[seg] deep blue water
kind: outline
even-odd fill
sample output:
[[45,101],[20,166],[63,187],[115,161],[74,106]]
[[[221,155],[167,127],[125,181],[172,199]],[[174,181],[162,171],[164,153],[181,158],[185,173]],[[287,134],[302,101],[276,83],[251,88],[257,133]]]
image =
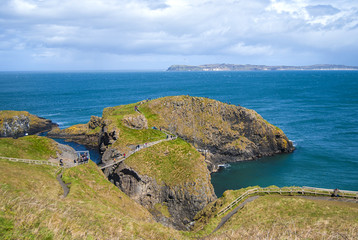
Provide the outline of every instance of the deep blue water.
[[284,186],[297,185],[358,190],[358,72],[340,71],[315,71],[305,72],[293,71],[291,72],[122,72],[90,72],[86,73],[76,72],[65,73],[5,72],[0,73],[0,109],[15,110],[25,110],[42,117],[51,119],[63,128],[75,124],[88,122],[91,115],[101,116],[103,108],[135,102],[145,99],[173,95],[182,95],[203,96],[243,106],[255,110],[267,120],[282,129],[290,139],[295,142],[297,149],[294,153],[251,161],[232,164],[228,169],[212,174],[212,182],[218,197],[226,190],[255,185],[266,186],[271,185]]

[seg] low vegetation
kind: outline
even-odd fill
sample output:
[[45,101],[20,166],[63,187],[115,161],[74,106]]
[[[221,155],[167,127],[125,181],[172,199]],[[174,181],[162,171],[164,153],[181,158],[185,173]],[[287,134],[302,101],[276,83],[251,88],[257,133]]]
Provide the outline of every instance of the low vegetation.
[[222,228],[209,237],[213,239],[358,239],[358,203],[351,203],[306,199],[299,197],[286,197],[274,195],[257,198],[254,202],[249,203],[229,220]]
[[7,157],[19,158],[28,159],[43,160],[47,160],[51,157],[56,157],[58,151],[57,144],[54,140],[47,138],[33,135],[31,136],[27,136],[16,139],[10,138],[0,138],[0,156]]
[[164,183],[170,186],[178,185],[182,183],[195,182],[199,179],[205,179],[206,173],[207,175],[206,165],[204,161],[204,157],[198,152],[188,143],[179,138],[175,140],[162,142],[158,144],[135,153],[124,162],[129,166],[135,169],[142,175],[146,175],[154,178],[160,184]]
[[[70,192],[66,198],[62,197],[63,191],[56,179],[59,170],[55,167],[12,162],[0,159],[0,234],[2,239],[190,239],[194,238],[217,239],[290,239],[294,238],[307,239],[356,239],[358,230],[358,204],[354,203],[338,202],[306,199],[298,196],[265,195],[248,204],[236,214],[216,232],[211,234],[224,215],[218,217],[217,213],[240,195],[251,188],[230,191],[226,191],[222,197],[210,204],[197,215],[194,230],[189,232],[182,232],[166,227],[153,221],[149,212],[141,206],[133,201],[116,187],[108,181],[93,162],[88,164],[65,170],[63,177],[65,183],[69,184]],[[158,205],[154,208],[163,214],[169,215],[165,205]],[[172,142],[176,146],[185,143],[176,143]]]
[[64,181],[70,184],[70,192],[66,199],[62,197],[63,191],[56,179],[57,169],[53,167],[10,162],[6,160],[0,160],[0,173],[1,179],[0,190],[0,234],[2,239],[158,239],[181,238],[180,233],[155,222],[148,211],[133,201],[107,180],[94,163],[90,163],[66,170],[63,177]]
[[[134,110],[135,106],[140,103],[133,103],[135,104],[123,105],[104,109],[103,114],[103,119],[110,123],[108,127],[110,131],[115,130],[120,133],[119,138],[112,146],[115,147],[125,152],[129,150],[129,146],[133,145],[142,144],[155,141],[166,138],[166,135],[160,131],[155,129],[152,129],[153,125],[148,124],[148,129],[132,129],[124,125],[123,120],[127,115],[135,116],[141,114]],[[144,114],[145,117],[150,119],[151,117]]]

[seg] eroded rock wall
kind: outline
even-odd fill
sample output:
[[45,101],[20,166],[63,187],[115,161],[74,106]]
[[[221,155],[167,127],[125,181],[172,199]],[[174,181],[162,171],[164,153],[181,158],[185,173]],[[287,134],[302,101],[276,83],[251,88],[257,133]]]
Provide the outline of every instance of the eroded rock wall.
[[[190,182],[183,185],[173,186],[169,186],[164,183],[157,183],[153,178],[143,175],[138,174],[135,170],[122,163],[117,167],[106,169],[104,172],[108,179],[120,189],[134,200],[145,207],[152,212],[157,221],[180,230],[186,230],[190,229],[190,224],[193,220],[194,216],[210,202],[216,199],[213,188],[209,181],[204,180],[196,182]],[[155,209],[157,204],[164,206],[168,209],[170,216],[165,216],[155,211]]]

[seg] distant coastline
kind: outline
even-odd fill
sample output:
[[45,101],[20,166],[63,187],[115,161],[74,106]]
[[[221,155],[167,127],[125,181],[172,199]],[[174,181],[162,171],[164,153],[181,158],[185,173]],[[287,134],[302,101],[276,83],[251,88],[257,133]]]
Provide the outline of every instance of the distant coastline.
[[276,66],[256,65],[252,65],[248,64],[244,65],[230,64],[207,64],[203,65],[196,66],[188,65],[173,65],[168,68],[167,71],[294,71],[292,70],[299,71],[358,71],[358,66],[333,65],[329,64],[321,64],[306,66]]

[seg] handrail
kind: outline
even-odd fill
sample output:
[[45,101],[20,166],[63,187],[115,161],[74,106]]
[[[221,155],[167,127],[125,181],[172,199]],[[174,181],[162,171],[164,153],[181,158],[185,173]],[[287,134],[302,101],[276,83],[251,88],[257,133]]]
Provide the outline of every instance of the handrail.
[[[281,188],[256,188],[248,190],[242,194],[233,201],[228,205],[217,213],[217,217],[225,213],[236,205],[242,200],[248,196],[253,194],[266,193],[275,193],[284,194],[288,193],[291,195],[292,193],[307,194],[321,195],[326,196],[326,195],[331,196],[334,191],[334,189],[328,189],[309,187],[306,186],[302,187],[287,187],[283,189]],[[358,198],[358,191],[339,190],[340,194],[340,197],[347,198]],[[356,196],[352,196],[355,194],[356,194]],[[347,195],[347,194],[351,194],[351,195]]]

